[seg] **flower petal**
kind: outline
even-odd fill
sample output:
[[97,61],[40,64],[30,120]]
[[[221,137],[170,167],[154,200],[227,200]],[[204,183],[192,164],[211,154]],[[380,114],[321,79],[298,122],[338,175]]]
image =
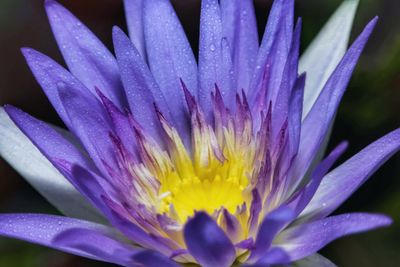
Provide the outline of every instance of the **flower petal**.
[[296,225],[287,229],[280,234],[274,242],[274,246],[284,249],[289,256],[291,261],[298,260],[313,254],[335,239],[351,234],[358,233],[390,225],[392,221],[388,216],[362,213],[351,213],[331,217],[305,224]]
[[[125,236],[134,242],[144,247],[154,249],[167,255],[173,251],[154,235],[150,235],[137,225],[123,217],[113,210],[113,206],[105,199],[112,197],[117,200],[120,200],[121,196],[105,190],[108,190],[100,183],[101,179],[98,175],[77,165],[74,166],[66,166],[66,172],[69,172],[70,178],[75,180],[78,187],[91,201],[91,202],[98,207],[109,220],[115,228],[122,232]],[[128,218],[131,215],[127,214]]]
[[118,170],[112,143],[108,135],[113,132],[112,128],[110,124],[108,115],[102,105],[94,95],[90,94],[86,94],[74,87],[65,86],[59,88],[60,99],[69,119],[71,123],[69,127],[72,132],[77,136],[95,164],[106,177],[108,174],[104,162]]
[[60,174],[52,165],[40,152],[30,140],[22,133],[9,117],[3,108],[0,106],[0,155],[23,177],[54,206],[64,214],[68,216],[99,222],[103,222],[102,216],[87,202],[65,177]]
[[313,197],[320,184],[322,179],[329,170],[340,156],[344,153],[348,146],[348,142],[343,142],[337,146],[325,159],[318,164],[311,175],[311,178],[308,184],[302,189],[298,191],[298,195],[292,200],[290,206],[294,205],[295,209],[296,216],[302,212],[304,208],[308,205],[310,201]]
[[151,267],[177,267],[181,266],[159,253],[152,251],[145,251],[140,253],[139,253],[133,257],[134,261],[142,266]]
[[259,46],[257,26],[254,7],[252,0],[220,0],[221,7],[223,30],[224,35],[228,40],[229,45],[231,49],[233,61],[235,77],[235,91],[242,90],[242,89],[247,93],[249,89],[250,81],[254,67]]
[[170,121],[169,109],[164,98],[164,97],[145,62],[131,42],[123,32],[119,28],[115,27],[113,30],[113,37],[115,50],[120,70],[130,109],[134,117],[146,131],[146,134],[150,134],[159,144],[162,144],[162,140],[160,124],[158,117],[155,110],[154,103],[155,103],[164,116]]
[[301,58],[299,67],[300,73],[305,72],[307,73],[307,77],[305,91],[303,113],[303,120],[308,114],[327,81],[344,55],[346,51],[351,31],[352,26],[359,0],[345,0],[333,15],[304,53]]
[[207,267],[226,267],[231,266],[235,259],[235,250],[233,245],[229,239],[212,218],[210,218],[205,212],[198,212],[194,217],[187,222],[184,228],[184,238],[188,249],[190,253],[200,265]]
[[[66,217],[41,214],[0,214],[0,235],[6,237],[19,239],[30,242],[46,246],[69,253],[97,260],[121,264],[130,257],[112,257],[111,252],[115,252],[124,250],[125,254],[133,253],[135,249],[114,239],[115,234],[113,229],[106,226]],[[73,229],[82,229],[80,233],[85,235],[80,237],[80,246],[63,243],[53,242],[57,240],[57,236]],[[101,243],[93,242],[94,239],[103,241]],[[121,252],[118,256],[122,256]]]
[[70,71],[75,76],[92,92],[95,93],[95,88],[98,88],[121,109],[126,106],[122,85],[120,79],[118,66],[116,60],[110,52],[92,32],[85,26],[72,14],[60,4],[52,0],[47,0],[45,6],[52,29],[58,44]]
[[144,60],[146,58],[146,51],[144,38],[143,15],[143,6],[144,0],[124,0],[124,4],[125,12],[127,23],[130,38],[140,54]]
[[263,220],[259,227],[255,242],[248,261],[250,263],[254,263],[258,261],[267,251],[270,247],[275,236],[287,223],[294,219],[294,212],[289,208],[285,206],[281,206],[267,215]]
[[[266,86],[266,90],[268,91],[268,100],[263,105],[268,105],[270,99],[275,104],[275,99],[279,90],[283,72],[292,41],[294,18],[294,0],[275,0],[271,9],[268,20],[258,54],[254,71],[250,87],[250,100],[253,101],[257,97],[256,93],[263,89],[259,86]],[[263,84],[263,79],[266,71],[268,71],[268,84]]]
[[198,85],[197,76],[197,68],[196,61],[189,43],[177,16],[169,0],[153,0],[144,2],[144,30],[148,59],[150,68],[166,99],[178,130],[186,144],[190,143],[190,127],[185,99],[181,85],[180,79],[182,79],[188,88],[192,95],[197,95],[197,89]]
[[328,215],[332,212],[339,206],[356,190],[387,160],[400,149],[400,129],[398,129],[374,142],[341,165],[329,173],[324,177],[313,198],[301,214],[302,219],[310,220],[324,217]]
[[200,84],[199,95],[199,101],[203,111],[209,122],[211,122],[212,114],[212,107],[211,94],[212,93],[216,84],[224,97],[225,104],[230,108],[234,108],[236,92],[232,87],[233,83],[232,73],[233,69],[231,56],[229,45],[223,35],[221,12],[220,6],[217,0],[203,0],[201,3],[200,30],[199,51],[199,80]]
[[95,255],[104,261],[115,263],[126,266],[132,265],[132,259],[136,254],[141,253],[141,250],[130,245],[125,244],[101,232],[83,228],[73,228],[60,232],[52,241],[52,246],[54,247],[69,248]]
[[295,160],[289,175],[292,185],[290,192],[300,183],[317,154],[328,132],[338,106],[348,84],[359,57],[363,49],[377,22],[377,18],[374,18],[367,26],[348,51],[326,84],[312,109],[303,122],[302,127],[300,140],[299,153]]

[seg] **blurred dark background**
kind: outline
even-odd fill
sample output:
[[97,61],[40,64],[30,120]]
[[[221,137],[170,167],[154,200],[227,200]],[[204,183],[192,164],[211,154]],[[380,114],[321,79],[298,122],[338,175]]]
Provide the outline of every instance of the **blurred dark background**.
[[[361,0],[352,35],[352,41],[372,16],[379,15],[380,21],[357,68],[339,111],[331,140],[330,147],[345,139],[350,141],[350,147],[342,160],[346,159],[373,141],[391,130],[400,127],[400,0]],[[0,105],[9,103],[19,107],[39,118],[57,124],[61,123],[28,69],[19,51],[19,47],[28,46],[37,49],[62,62],[45,15],[42,0],[0,0]],[[363,211],[384,213],[393,217],[395,222],[392,227],[354,236],[346,237],[332,243],[321,252],[340,266],[400,266],[400,155],[397,155],[385,165],[356,193],[336,212]],[[110,266],[61,253],[53,250],[9,239],[0,238],[0,267],[6,266],[25,267]],[[37,212],[58,214],[57,212],[14,171],[0,158],[0,212]],[[59,1],[81,18],[111,49],[111,26],[118,25],[125,29],[124,15],[121,1],[113,0],[65,0]],[[304,49],[342,0],[308,0],[297,2],[296,15],[303,17],[304,27],[302,40]],[[200,0],[174,0],[174,4],[187,32],[192,45],[197,52]],[[270,0],[256,1],[256,9],[260,28],[262,33],[271,3]]]

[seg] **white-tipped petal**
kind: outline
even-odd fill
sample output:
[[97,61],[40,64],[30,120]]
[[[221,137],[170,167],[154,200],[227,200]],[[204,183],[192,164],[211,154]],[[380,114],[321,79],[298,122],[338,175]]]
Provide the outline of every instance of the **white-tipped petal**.
[[303,114],[303,120],[308,113],[315,102],[325,84],[342,58],[346,51],[355,15],[359,0],[345,0],[329,20],[301,57],[299,68],[300,73],[306,72],[307,76],[304,95]]
[[39,151],[31,142],[17,127],[11,120],[3,108],[4,107],[0,107],[0,156],[4,159],[23,177],[54,206],[65,215],[77,218],[98,222],[104,222],[103,218],[57,170],[51,164]]

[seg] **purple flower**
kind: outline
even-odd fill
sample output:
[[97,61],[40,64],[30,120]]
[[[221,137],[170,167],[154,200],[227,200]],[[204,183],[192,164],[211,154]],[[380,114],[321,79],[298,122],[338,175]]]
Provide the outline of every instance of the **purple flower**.
[[40,121],[10,105],[0,109],[0,152],[31,184],[68,217],[36,214],[0,214],[0,234],[47,246],[92,259],[128,266],[177,266],[181,263],[195,263],[208,267],[221,267],[234,265],[263,266],[296,262],[300,266],[334,266],[331,262],[315,253],[328,243],[342,236],[389,225],[392,220],[384,215],[357,213],[328,216],[360,186],[400,147],[400,129],[396,130],[376,141],[335,169],[329,170],[348,145],[341,143],[325,159],[321,158],[336,111],[360,55],[377,21],[373,19],[345,53],[357,1],[345,1],[299,61],[301,20],[294,21],[294,0],[275,0],[262,41],[259,45],[252,0],[203,0],[201,8],[199,57],[197,63],[179,20],[168,0],[125,0],[130,39],[116,26],[113,30],[115,56],[73,15],[55,1],[48,0],[45,5],[50,22],[69,71],[41,53],[29,48],[22,51],[33,73],[69,131],[62,130]]

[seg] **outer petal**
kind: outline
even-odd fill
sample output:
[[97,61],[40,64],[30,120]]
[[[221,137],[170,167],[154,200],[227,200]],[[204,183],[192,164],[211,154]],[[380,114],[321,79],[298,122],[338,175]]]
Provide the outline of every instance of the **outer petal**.
[[309,203],[313,197],[320,184],[322,179],[329,170],[340,156],[344,153],[347,148],[348,144],[347,142],[343,142],[335,148],[325,159],[318,164],[311,175],[311,179],[307,185],[305,185],[303,189],[297,191],[298,195],[292,200],[290,206],[294,205],[296,214],[296,216],[300,214]]
[[369,37],[377,22],[377,17],[369,23],[361,34],[353,44],[332,75],[329,79],[313,108],[304,121],[302,127],[299,151],[298,155],[291,169],[290,178],[293,186],[291,192],[300,183],[318,152],[328,132],[338,106],[348,84],[359,57]]
[[134,256],[134,262],[141,265],[138,266],[155,267],[179,267],[179,265],[178,264],[159,253],[152,251],[144,251]]
[[251,253],[249,260],[250,264],[251,263],[257,262],[267,251],[270,247],[275,236],[287,223],[294,219],[294,213],[289,207],[283,206],[273,211],[265,217],[261,224],[255,241],[254,248]]
[[211,94],[212,93],[216,84],[224,97],[224,101],[228,108],[234,109],[236,90],[233,90],[232,85],[233,80],[232,73],[233,69],[229,45],[223,37],[222,19],[220,6],[217,0],[203,0],[201,4],[200,31],[199,50],[199,80],[200,84],[199,97],[200,104],[208,120],[211,121],[212,115],[212,107]]
[[253,2],[252,0],[221,0],[221,7],[223,30],[224,35],[228,40],[232,53],[235,77],[235,91],[244,89],[243,90],[247,93],[249,89],[250,81],[254,67],[259,46],[257,26]]
[[361,213],[352,213],[329,217],[318,221],[311,222],[307,224],[303,224],[291,227],[281,233],[274,242],[275,246],[284,249],[290,257],[291,262],[313,254],[329,243],[336,239],[346,235],[367,231],[380,227],[384,227],[391,224],[392,220],[386,216]]
[[[90,198],[91,202],[99,208],[116,228],[122,232],[125,236],[134,242],[144,247],[154,249],[165,254],[172,253],[172,250],[168,247],[155,236],[149,234],[135,224],[123,217],[115,211],[113,209],[113,205],[119,205],[119,203],[112,203],[106,199],[112,197],[99,182],[100,178],[96,174],[85,169],[79,166],[73,166],[68,169],[66,169],[71,177],[70,179],[75,179],[78,186],[87,197]],[[116,195],[113,199],[117,199],[121,197],[120,195]],[[131,215],[126,214],[128,218]]]
[[69,119],[71,123],[70,129],[80,140],[82,144],[99,169],[101,170],[104,175],[108,175],[107,169],[105,167],[104,162],[118,170],[112,143],[108,135],[113,132],[109,124],[109,118],[100,102],[92,94],[83,94],[82,91],[78,90],[74,87],[65,87],[63,88],[59,88],[60,95],[60,99]]
[[[129,255],[133,255],[136,249],[130,246],[124,244],[114,238],[115,235],[112,229],[106,226],[61,216],[56,216],[40,214],[2,214],[0,217],[0,235],[7,237],[19,239],[53,248],[69,253],[97,260],[120,264],[128,263]],[[77,240],[73,240],[69,239],[70,242],[58,242],[57,237],[61,234],[63,236],[74,229],[80,229],[79,244],[77,244]],[[116,253],[119,255],[114,255]]]
[[300,216],[307,220],[319,218],[326,216],[335,210],[339,206],[360,186],[387,160],[400,149],[400,129],[398,129],[376,141],[335,169],[326,175],[323,179],[314,196],[309,203]]
[[66,9],[55,1],[51,0],[46,0],[46,9],[53,32],[66,62],[70,70],[88,89],[94,93],[97,86],[104,94],[121,108],[125,107],[126,103],[120,78],[117,62],[110,52],[93,33]]
[[[70,119],[60,99],[59,92],[60,89],[72,88],[81,95],[87,98],[93,98],[94,95],[79,81],[74,76],[52,59],[39,52],[29,48],[23,48],[22,51],[26,59],[29,66],[51,103],[65,124],[71,129],[71,124]],[[94,113],[105,113],[103,107],[98,104],[91,106]]]
[[70,183],[61,175],[22,132],[18,128],[11,120],[2,107],[0,107],[0,155],[14,168],[38,191],[52,204],[63,213],[69,216],[85,219],[92,221],[103,221],[101,217]]
[[205,212],[200,212],[187,222],[184,228],[184,236],[187,247],[190,253],[196,260],[200,264],[205,267],[226,267],[231,266],[235,259],[235,250],[233,245],[229,239],[212,218],[210,218]]
[[188,88],[192,95],[197,95],[197,89],[198,85],[197,78],[197,68],[196,61],[189,43],[177,16],[169,0],[153,0],[144,2],[144,30],[149,64],[150,68],[164,95],[168,103],[176,125],[178,130],[186,144],[190,143],[190,130],[185,99],[181,85],[180,79],[182,79]]
[[[260,48],[258,52],[256,63],[250,87],[250,100],[255,102],[256,94],[263,89],[259,86],[267,86],[266,90],[268,91],[268,99],[273,101],[273,105],[278,92],[284,68],[292,41],[294,9],[294,0],[275,0],[271,9]],[[268,79],[267,84],[263,84],[263,79],[267,71],[268,73]],[[263,105],[268,105],[268,101]]]
[[124,0],[125,13],[129,32],[130,38],[140,54],[144,60],[146,57],[146,51],[144,38],[143,15],[143,6],[144,0]]
[[303,119],[308,114],[328,79],[333,72],[346,51],[351,31],[352,26],[359,0],[345,0],[329,20],[305,52],[301,58],[299,67],[300,73],[305,72],[307,73],[303,110]]
[[146,134],[150,134],[159,144],[162,144],[162,140],[160,124],[158,117],[155,110],[154,102],[167,119],[170,120],[169,109],[162,93],[152,75],[145,62],[131,42],[120,29],[115,27],[113,31],[113,37],[115,50],[124,86],[131,112],[135,118],[146,131]]

